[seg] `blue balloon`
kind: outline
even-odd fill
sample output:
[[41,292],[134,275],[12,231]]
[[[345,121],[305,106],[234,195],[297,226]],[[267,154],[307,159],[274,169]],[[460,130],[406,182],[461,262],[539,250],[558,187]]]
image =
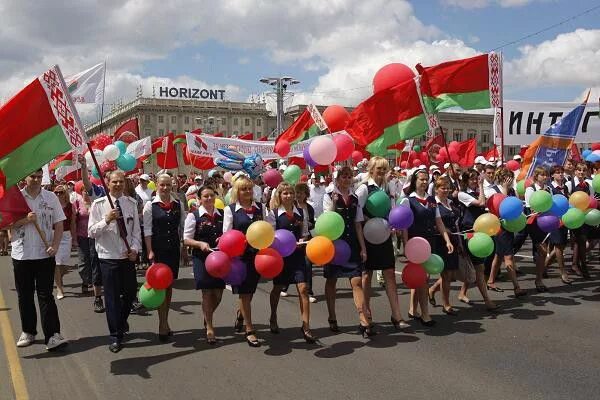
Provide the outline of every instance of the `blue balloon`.
[[220,158],[219,158],[214,161],[216,165],[224,169],[229,170],[237,171],[242,169],[242,162],[230,159]]
[[585,160],[589,162],[595,162],[600,161],[600,156],[596,154],[592,153],[586,157]]
[[119,141],[114,142],[114,144],[118,149],[119,147],[120,155],[122,155],[126,153],[127,144],[124,142],[119,140]]
[[551,209],[547,212],[555,216],[560,217],[566,213],[569,208],[569,203],[567,198],[563,195],[559,194],[552,195],[552,201],[553,201]]
[[243,162],[243,167],[244,171],[248,173],[253,179],[259,176],[264,170],[264,166],[262,158],[257,152],[245,158]]
[[592,151],[591,149],[587,149],[582,152],[582,156],[583,158],[587,158],[591,153],[592,155]]
[[130,154],[126,153],[119,156],[116,161],[118,167],[122,170],[126,172],[128,172],[134,169],[137,163],[137,160]]
[[523,203],[517,197],[509,196],[504,199],[500,204],[499,211],[501,218],[507,220],[513,220],[519,217],[523,211]]

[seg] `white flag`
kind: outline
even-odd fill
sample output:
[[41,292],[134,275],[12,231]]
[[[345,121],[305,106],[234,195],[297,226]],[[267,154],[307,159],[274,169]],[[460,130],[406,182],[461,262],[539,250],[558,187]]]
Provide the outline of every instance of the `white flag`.
[[68,89],[74,103],[79,103],[83,104],[88,103],[101,103],[103,95],[104,73],[105,63],[100,63],[86,70],[72,76],[65,78]]
[[152,152],[152,148],[151,137],[147,136],[142,139],[135,141],[131,143],[127,146],[126,153],[131,154],[134,158],[138,159],[143,156],[150,155]]

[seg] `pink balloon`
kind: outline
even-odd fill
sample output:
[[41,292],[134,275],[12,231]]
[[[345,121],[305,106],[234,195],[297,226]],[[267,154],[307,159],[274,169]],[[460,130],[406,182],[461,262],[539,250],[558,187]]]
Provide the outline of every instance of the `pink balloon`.
[[506,167],[511,171],[515,171],[519,169],[520,168],[520,164],[515,160],[510,160],[506,163]]
[[362,153],[358,150],[354,150],[352,153],[352,159],[355,164],[356,164],[361,161],[363,157]]
[[343,161],[349,158],[352,154],[354,150],[354,143],[352,139],[349,135],[343,134],[339,134],[332,137],[337,149],[337,153],[335,161]]
[[406,169],[407,167],[407,161],[403,161],[400,163],[400,167],[403,169]]
[[431,245],[427,240],[422,237],[414,237],[409,239],[405,246],[405,254],[408,260],[413,263],[417,264],[421,264],[426,261],[431,255]]
[[225,253],[221,251],[214,251],[208,255],[205,261],[205,265],[207,273],[215,278],[219,278],[223,279],[229,274],[231,267],[231,260],[229,256]]
[[265,184],[272,188],[276,188],[283,180],[283,178],[279,172],[275,169],[270,169],[263,173],[263,180]]
[[387,89],[414,78],[415,75],[411,68],[401,63],[391,63],[378,70],[373,79],[373,92],[377,93],[383,90]]
[[590,196],[590,202],[588,208],[593,209],[597,209],[598,207],[598,203],[597,199],[593,196]]
[[448,143],[448,148],[449,150],[453,149],[457,149],[460,144],[458,141],[452,141],[452,143],[451,141],[449,145]]
[[421,165],[422,161],[419,159],[413,159],[412,162],[412,166],[415,168]]
[[332,163],[336,159],[337,151],[336,145],[330,135],[321,135],[313,139],[309,145],[309,155],[314,161],[320,165],[328,165]]

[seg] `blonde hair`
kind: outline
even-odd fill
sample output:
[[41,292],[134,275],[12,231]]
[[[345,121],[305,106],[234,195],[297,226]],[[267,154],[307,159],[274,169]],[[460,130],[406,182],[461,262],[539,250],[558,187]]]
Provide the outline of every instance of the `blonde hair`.
[[439,176],[435,181],[434,185],[435,189],[436,189],[442,186],[451,186],[450,184],[450,180],[445,176]]
[[281,205],[281,193],[284,191],[291,191],[294,195],[295,196],[295,190],[294,186],[286,182],[281,182],[277,187],[275,193],[271,196],[270,205],[270,209],[273,210],[277,210]]
[[248,187],[253,188],[254,184],[248,177],[244,175],[239,175],[241,176],[237,177],[233,183],[231,192],[230,199],[231,204],[234,204],[238,202],[239,190],[244,187]]
[[534,169],[533,177],[534,181],[538,179],[537,178],[538,176],[543,174],[548,175],[548,174],[547,170],[543,167],[541,166],[539,166]]
[[[362,183],[367,184],[369,179],[372,179],[372,173],[376,167],[385,167],[388,172],[389,170],[389,162],[385,158],[378,156],[373,156],[369,161],[367,167],[366,175],[362,182]],[[385,178],[380,188],[387,191],[387,182]]]

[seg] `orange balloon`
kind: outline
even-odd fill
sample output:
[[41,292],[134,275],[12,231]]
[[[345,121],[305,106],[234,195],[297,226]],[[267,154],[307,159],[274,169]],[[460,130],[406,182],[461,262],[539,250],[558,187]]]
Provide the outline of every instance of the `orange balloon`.
[[569,198],[569,203],[575,207],[583,211],[587,210],[588,207],[590,203],[590,198],[588,194],[582,191],[577,191],[573,193],[572,193]]
[[490,213],[486,213],[481,215],[475,220],[473,228],[475,232],[481,232],[486,234],[490,236],[496,235],[500,231],[501,227],[500,221],[496,215]]
[[314,265],[321,266],[330,262],[333,258],[335,254],[335,248],[333,242],[325,236],[316,236],[309,241],[306,248],[306,254],[308,258]]

